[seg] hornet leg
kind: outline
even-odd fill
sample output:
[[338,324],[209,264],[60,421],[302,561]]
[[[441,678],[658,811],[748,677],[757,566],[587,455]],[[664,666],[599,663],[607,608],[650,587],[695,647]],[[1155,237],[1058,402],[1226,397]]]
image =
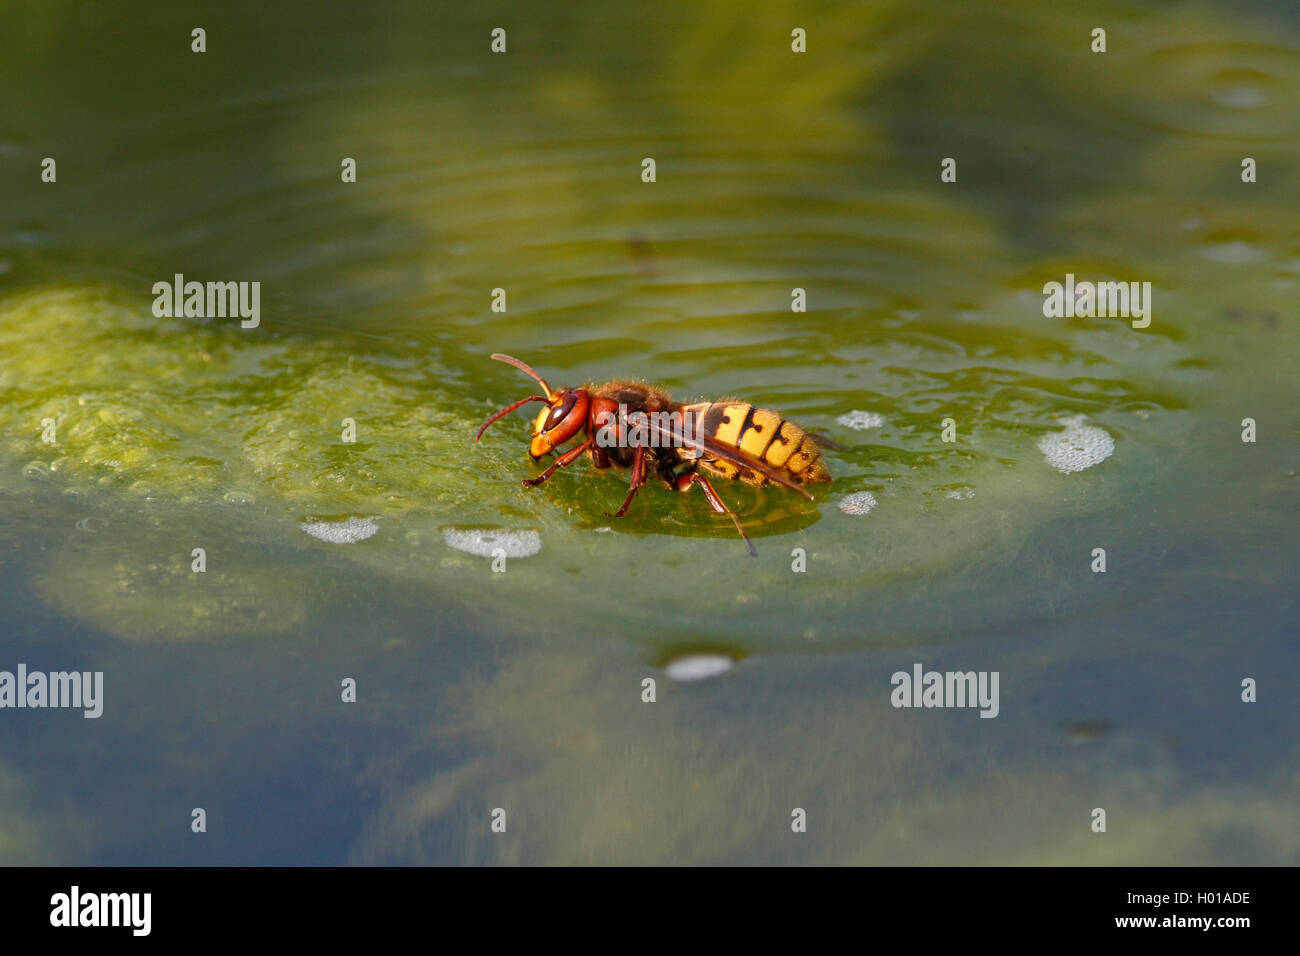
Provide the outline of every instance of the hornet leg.
[[591,439],[557,457],[556,461],[552,464],[540,475],[534,478],[523,480],[522,484],[529,487],[540,485],[551,477],[557,469],[567,466],[580,457],[592,444]]
[[699,485],[715,511],[722,514],[727,514],[732,518],[737,530],[747,546],[751,557],[756,557],[757,553],[755,547],[743,528],[737,516],[726,507],[706,478],[695,471],[677,478],[677,490],[686,491],[693,485]]
[[605,517],[623,517],[631,503],[638,489],[646,483],[645,452],[645,446],[638,445],[635,449],[631,475],[630,489],[626,498],[622,505],[614,515],[605,512]]

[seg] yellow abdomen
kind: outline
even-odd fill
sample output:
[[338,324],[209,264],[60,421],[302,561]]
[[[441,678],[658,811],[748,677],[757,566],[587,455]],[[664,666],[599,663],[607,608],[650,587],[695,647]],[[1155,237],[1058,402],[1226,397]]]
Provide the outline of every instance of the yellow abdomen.
[[[794,482],[800,484],[829,482],[831,478],[818,447],[807,433],[775,411],[755,407],[747,403],[722,401],[689,406],[689,410],[703,416],[703,433],[721,444],[740,451],[749,457],[781,470]],[[715,473],[759,486],[768,480],[759,473],[724,460],[706,459],[701,463]]]

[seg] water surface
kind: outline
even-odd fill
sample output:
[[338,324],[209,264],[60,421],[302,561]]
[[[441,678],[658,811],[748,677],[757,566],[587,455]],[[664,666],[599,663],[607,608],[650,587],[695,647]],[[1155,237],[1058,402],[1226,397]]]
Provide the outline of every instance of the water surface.
[[[249,3],[191,12],[54,2],[4,12],[14,49],[0,66],[0,668],[104,670],[106,712],[0,711],[0,861],[51,863],[437,862],[1296,863],[1296,296],[1300,282],[1300,22],[1284,6],[1111,3],[1083,13],[1027,3],[834,4],[796,13],[725,2],[547,9],[397,2],[318,5],[306,20]],[[523,411],[472,442],[478,424],[533,384],[488,354],[518,354],[558,385],[636,376],[686,399],[733,397],[778,409],[843,446],[827,453],[835,483],[816,500],[719,483],[759,548],[755,560],[703,498],[649,486],[621,522],[602,517],[623,499],[626,479],[578,465],[531,489]],[[913,666],[1000,672],[1000,715],[890,707],[890,674]],[[153,316],[151,287],[174,276],[263,283],[261,324]],[[1066,277],[1153,283],[1152,320],[1044,317],[1042,286]],[[679,682],[669,664],[690,654],[722,655],[735,665],[708,680]],[[1059,442],[1087,468],[1060,470],[1046,451]],[[489,52],[489,29],[508,29],[508,53]],[[1109,53],[1088,50],[1096,25],[1108,26]],[[206,27],[208,52],[189,52],[193,26]],[[808,30],[808,53],[789,51],[794,26]],[[1242,679],[1259,681],[1258,703],[1240,702]],[[192,808],[208,811],[208,833],[190,832]],[[790,833],[794,807],[808,811],[808,833]],[[58,183],[39,181],[45,156],[57,159]],[[1258,161],[1258,183],[1240,181],[1244,156]],[[1108,810],[1108,833],[1090,831],[1094,807]],[[507,809],[507,833],[489,831],[495,807]],[[940,182],[943,158],[957,159],[957,182]]]

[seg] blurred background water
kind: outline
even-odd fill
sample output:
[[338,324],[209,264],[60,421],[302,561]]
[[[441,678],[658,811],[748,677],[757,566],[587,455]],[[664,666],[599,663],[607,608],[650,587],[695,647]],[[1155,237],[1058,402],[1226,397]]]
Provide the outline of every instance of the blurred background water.
[[[105,712],[0,711],[0,861],[48,863],[735,863],[1297,863],[1296,719],[1296,295],[1300,279],[1300,19],[1289,4],[830,3],[782,10],[732,2],[596,4],[313,3],[310,14],[258,5],[50,3],[5,7],[0,128],[0,669],[103,670]],[[643,377],[688,400],[729,396],[776,408],[843,445],[827,455],[836,482],[815,501],[718,482],[758,545],[755,560],[701,498],[650,486],[620,523],[601,517],[623,499],[626,478],[577,466],[530,490],[524,412],[471,441],[486,416],[532,389],[492,351],[522,356],[555,385]],[[262,325],[153,317],[151,286],[178,273],[199,281],[261,281]],[[1000,672],[1001,714],[891,708],[891,673],[928,668]],[[1043,316],[1042,286],[1066,277],[1153,283],[1152,322]],[[664,665],[692,653],[723,654],[736,666],[699,684],[674,681]],[[1063,474],[1042,449],[1065,434],[1100,461]],[[498,573],[465,540],[512,541],[536,539]],[[347,520],[373,535],[342,543],[303,532]],[[1260,681],[1259,703],[1240,703],[1245,677]],[[808,833],[790,833],[792,808],[808,810]],[[855,514],[843,497],[866,492],[875,506]],[[1108,833],[1090,832],[1092,808],[1108,810]],[[208,833],[190,832],[191,808],[207,810]],[[489,832],[494,807],[507,809],[507,834]],[[492,28],[507,30],[507,53],[489,52]],[[206,29],[207,53],[190,52],[192,28]],[[1258,162],[1258,183],[1241,182],[1242,158]],[[957,159],[957,182],[939,181],[944,157]],[[807,30],[807,53],[790,52],[793,28]],[[57,160],[57,183],[40,182],[43,158]],[[1107,29],[1107,53],[1091,52],[1093,28]],[[357,680],[357,703],[339,701],[345,677]],[[806,289],[808,312],[790,311],[793,288]]]

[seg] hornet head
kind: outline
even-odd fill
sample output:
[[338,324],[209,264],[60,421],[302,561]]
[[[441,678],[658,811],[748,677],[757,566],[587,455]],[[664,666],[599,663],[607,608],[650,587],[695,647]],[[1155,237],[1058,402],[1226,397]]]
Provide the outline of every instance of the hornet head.
[[547,406],[539,413],[534,426],[529,453],[535,460],[551,452],[581,432],[586,427],[590,408],[590,394],[584,388],[567,388],[553,391],[533,369],[518,359],[496,352],[490,358],[513,365],[534,379],[540,384],[545,395],[524,398],[499,411],[487,420],[476,435],[476,442],[488,427],[509,413],[530,402],[541,402]]

